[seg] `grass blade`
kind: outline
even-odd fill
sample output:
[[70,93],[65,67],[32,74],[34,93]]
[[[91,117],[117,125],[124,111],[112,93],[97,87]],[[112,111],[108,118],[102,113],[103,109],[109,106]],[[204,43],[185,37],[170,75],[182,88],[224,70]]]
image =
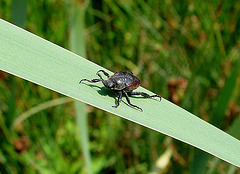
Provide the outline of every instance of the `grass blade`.
[[[84,57],[86,56],[85,36],[84,35],[84,25],[85,7],[84,5],[73,1],[72,6],[72,13],[70,21],[70,49],[75,53]],[[76,117],[76,121],[79,134],[79,138],[81,142],[81,146],[83,153],[86,166],[87,173],[90,174],[92,173],[90,153],[88,135],[88,123],[86,109],[86,105],[83,103],[75,100]]]
[[[218,104],[217,104],[216,108],[213,113],[210,120],[212,124],[221,127],[221,123],[223,122],[225,114],[225,110],[226,110],[229,104],[231,97],[236,86],[237,77],[238,77],[239,61],[236,61],[233,68],[232,72],[226,82],[220,96],[218,100]],[[200,173],[198,174],[204,173],[205,168],[201,167],[201,170],[197,171],[197,167],[195,166],[206,166],[206,164],[209,158],[209,155],[201,151],[198,151],[197,149],[195,156],[193,160],[192,167],[191,166],[192,170],[191,173]]]
[[24,28],[26,19],[27,4],[27,0],[12,0],[12,19],[13,23],[22,28]]
[[[4,21],[0,19],[0,69],[25,79],[81,101],[129,120],[154,130],[165,134],[196,147],[222,159],[236,166],[240,167],[240,141],[235,138],[204,121],[192,114],[164,99],[160,102],[154,99],[131,98],[132,103],[136,104],[142,108],[145,112],[141,112],[129,106],[124,102],[116,109],[111,107],[115,101],[114,96],[111,90],[105,89],[101,83],[97,83],[93,85],[85,84],[78,84],[79,80],[83,78],[91,79],[96,77],[95,73],[101,68],[112,74],[111,72],[89,61],[58,46]],[[147,92],[151,94],[151,92],[141,87],[137,90]]]
[[216,107],[216,109],[213,114],[210,121],[211,121],[211,123],[217,126],[221,127],[222,120],[224,119],[225,111],[227,108],[233,93],[235,86],[236,88],[236,83],[239,72],[239,61],[236,61],[234,64],[234,66],[231,74],[227,80],[224,86],[223,91],[222,91],[220,96],[218,100],[219,101]]
[[39,112],[48,108],[63,104],[67,103],[72,101],[72,99],[64,97],[60,98],[57,98],[53,100],[45,102],[34,107],[25,112],[17,117],[14,121],[11,127],[11,128],[13,131],[16,127],[18,125],[31,116]]

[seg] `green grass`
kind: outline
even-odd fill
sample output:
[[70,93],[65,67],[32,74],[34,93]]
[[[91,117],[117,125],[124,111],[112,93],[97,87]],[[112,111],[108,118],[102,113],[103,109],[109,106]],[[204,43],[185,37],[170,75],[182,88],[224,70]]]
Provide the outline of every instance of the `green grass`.
[[[70,43],[69,41],[71,51],[81,56],[86,57],[85,34],[84,29],[85,17],[84,19],[86,9],[86,5],[78,4],[77,2],[72,4],[71,11],[72,9],[71,14],[72,13],[69,18],[70,38]],[[85,171],[90,174],[92,173],[91,159],[90,154],[89,144],[88,123],[86,110],[86,106],[83,102],[75,101],[76,119],[77,126],[79,133],[79,140],[80,140],[86,167]]]
[[[144,107],[144,112],[140,112],[139,110],[129,107],[125,102],[116,109],[109,106],[114,103],[114,99],[111,95],[111,91],[104,89],[102,84],[91,85],[85,84],[78,85],[79,79],[87,78],[91,79],[95,77],[93,75],[99,69],[104,69],[96,65],[61,48],[13,26],[1,20],[1,27],[3,32],[1,45],[4,45],[4,51],[1,52],[1,58],[1,69],[5,71],[66,95],[92,105],[99,108],[157,131],[173,137],[187,143],[206,151],[214,155],[235,165],[240,166],[238,155],[240,143],[235,139],[231,137],[201,120],[192,114],[163,99],[161,102],[156,100],[146,100],[132,99],[135,104]],[[143,88],[139,88],[140,91],[150,92]],[[25,46],[29,44],[31,46]],[[14,50],[11,52],[8,50]]]
[[[228,130],[233,121],[237,126],[238,107],[239,95],[239,82],[233,79],[238,79],[239,74],[236,70],[239,65],[239,29],[238,25],[239,3],[234,1],[230,3],[226,1],[222,6],[216,2],[201,3],[197,1],[180,3],[169,1],[158,2],[149,0],[135,2],[109,1],[99,2],[91,1],[86,10],[85,20],[86,24],[87,58],[100,65],[112,71],[130,69],[140,78],[144,87],[174,101],[190,112],[212,122],[217,121],[213,118],[221,113],[216,125],[223,130]],[[31,172],[43,172],[55,173],[59,171],[84,172],[84,164],[77,133],[72,103],[43,110],[28,118],[17,127],[16,131],[10,132],[10,126],[18,116],[37,105],[58,98],[59,94],[11,76],[1,73],[0,90],[0,99],[1,127],[4,133],[1,137],[0,165],[4,173],[16,173],[20,171]],[[89,125],[90,147],[93,171],[103,173],[112,172],[145,173],[153,170],[155,163],[168,148],[174,147],[167,166],[160,170],[172,173],[189,171],[190,165],[193,173],[208,171],[219,173],[220,171],[233,172],[237,170],[222,161],[214,162],[212,156],[203,157],[203,166],[196,150],[176,140],[166,143],[167,138],[163,135],[94,108],[87,107]],[[110,92],[98,88],[101,84],[96,87],[74,84],[82,78],[95,78],[96,65],[90,65],[89,73],[84,73],[79,62],[82,59],[68,52],[60,51],[49,43],[47,47],[34,37],[25,36],[16,34],[10,42],[3,43],[9,48],[5,55],[11,63],[11,58],[22,57],[17,59],[19,63],[8,69],[24,74],[25,79],[31,79],[35,75],[34,82],[53,88],[62,93],[67,89],[71,96],[75,93],[84,99],[111,112],[118,112],[128,114],[128,118],[135,119],[142,124],[147,125],[152,122],[151,117],[162,121],[154,127],[172,136],[181,137],[182,141],[195,130],[195,125],[188,124],[192,121],[199,120],[193,116],[189,117],[182,116],[176,117],[170,115],[176,113],[166,101],[158,102],[153,100],[132,98],[132,102],[142,107],[145,114],[150,112],[150,107],[164,107],[156,116],[138,116],[138,112],[123,102],[117,110],[111,107],[115,101],[114,96]],[[28,13],[26,23],[27,29],[36,34],[69,49],[67,26],[70,4],[61,2],[45,1],[41,4],[30,1],[28,5]],[[31,144],[23,154],[16,152],[12,142],[22,136],[27,136]],[[0,15],[3,19],[11,20],[10,1],[0,1],[1,5]],[[187,83],[187,89],[177,82],[174,94],[168,86],[170,79],[178,79],[183,77]],[[195,140],[199,143],[202,132],[208,130],[201,130],[188,139],[188,143]],[[37,71],[42,68],[45,72],[52,71],[49,75],[37,72],[31,73],[26,67],[30,67]],[[85,95],[81,96],[81,90],[87,90],[92,97]],[[236,129],[232,129],[234,137],[239,138],[239,134]],[[28,59],[20,71],[18,68],[24,59]],[[14,40],[20,42],[24,41],[25,45],[18,44],[13,47]],[[213,147],[217,152],[221,149],[214,142]],[[53,63],[40,61],[52,58]],[[53,75],[57,75],[55,81],[48,79]],[[106,92],[106,96],[98,93],[101,91]],[[234,152],[226,147],[226,151]],[[2,62],[1,67],[7,68]],[[23,48],[29,48],[24,53]],[[68,68],[69,60],[72,66]],[[182,114],[177,109],[177,115]],[[53,87],[60,86],[61,90]],[[37,64],[30,63],[37,60]],[[201,166],[200,170],[194,166]],[[223,137],[218,138],[224,142]],[[181,126],[180,132],[176,131]],[[44,62],[47,66],[41,66]],[[71,62],[73,58],[76,62]]]

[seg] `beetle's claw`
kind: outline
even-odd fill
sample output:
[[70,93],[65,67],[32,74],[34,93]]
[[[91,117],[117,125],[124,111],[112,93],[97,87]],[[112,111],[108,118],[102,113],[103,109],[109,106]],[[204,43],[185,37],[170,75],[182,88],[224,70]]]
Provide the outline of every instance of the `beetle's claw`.
[[117,106],[113,106],[111,107],[117,108],[119,106],[115,105]]

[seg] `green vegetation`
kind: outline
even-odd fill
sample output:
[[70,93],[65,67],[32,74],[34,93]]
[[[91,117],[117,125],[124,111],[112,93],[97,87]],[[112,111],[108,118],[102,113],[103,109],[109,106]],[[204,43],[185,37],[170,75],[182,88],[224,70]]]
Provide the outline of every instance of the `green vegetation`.
[[[240,97],[239,90],[240,22],[240,5],[238,1],[183,2],[144,0],[134,1],[106,1],[88,1],[84,3],[76,2],[82,10],[84,6],[85,20],[85,30],[79,33],[85,33],[87,55],[88,59],[112,71],[129,69],[141,79],[143,87],[162,95],[192,113],[239,138],[239,105]],[[60,94],[0,71],[0,172],[5,173],[88,173],[84,160],[88,153],[79,140],[78,125],[82,124],[78,117],[77,125],[75,107],[79,114],[88,114],[89,148],[93,173],[145,173],[155,171],[165,173],[221,173],[222,171],[230,173],[239,172],[237,168],[190,146],[159,133],[92,107],[76,106]],[[78,43],[71,38],[75,31],[72,20],[76,4],[69,1],[57,1],[53,0],[31,1],[21,0],[23,5],[19,6],[17,0],[0,0],[0,18],[10,21],[50,41],[80,54],[84,52],[84,40],[78,49],[73,45]],[[90,103],[96,105],[101,97],[106,103],[100,103],[102,109],[111,110],[114,100],[113,96],[97,96],[98,88],[83,85],[77,89],[92,91],[92,96],[97,98]],[[69,60],[76,56],[59,51],[49,44],[44,46],[46,50],[52,49],[56,55],[46,52],[58,65],[63,67],[66,62],[66,57],[70,55]],[[83,70],[72,72],[66,69],[67,73],[59,72],[60,84],[67,78],[72,78],[77,81],[84,77],[94,77]],[[123,103],[115,112],[126,114],[130,112],[133,120],[138,119],[148,123],[147,115],[135,115],[136,111]],[[136,99],[131,99],[148,113],[147,107],[159,106],[152,100]],[[31,56],[39,52],[38,57],[43,53],[36,47],[42,43],[36,39],[35,51],[29,50],[30,57],[26,64],[38,67],[35,62],[31,61]],[[39,75],[39,81],[33,81],[49,87],[53,84],[43,84],[44,80],[41,71],[22,77],[30,80],[35,75]],[[11,131],[11,126],[20,117],[27,117]],[[184,126],[179,136],[184,136],[192,133],[184,131]],[[185,123],[178,118],[173,127]],[[17,55],[17,48],[8,51],[13,55]],[[89,65],[89,69],[95,72],[95,65]],[[74,89],[74,84],[67,84],[68,89]],[[169,106],[164,99],[161,105]],[[237,146],[229,147],[229,152]],[[86,98],[84,102],[88,102],[92,99]],[[202,139],[196,135],[193,139]],[[189,123],[195,119],[190,117]],[[32,43],[29,48],[35,48]],[[26,37],[26,44],[28,39],[35,39]],[[166,119],[159,114],[162,120]],[[81,136],[81,142],[83,138],[86,134]],[[75,74],[79,72],[79,77]],[[17,10],[21,9],[22,13]]]

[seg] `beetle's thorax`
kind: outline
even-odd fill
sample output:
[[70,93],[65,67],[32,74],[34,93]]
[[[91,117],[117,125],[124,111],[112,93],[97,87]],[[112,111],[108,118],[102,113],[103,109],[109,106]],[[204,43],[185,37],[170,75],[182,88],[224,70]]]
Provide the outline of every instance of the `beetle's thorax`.
[[105,87],[110,88],[113,90],[122,90],[124,89],[128,91],[131,91],[137,88],[140,84],[140,80],[130,72],[126,71],[122,71],[124,72],[117,72],[113,75],[107,80],[104,80],[103,83]]

